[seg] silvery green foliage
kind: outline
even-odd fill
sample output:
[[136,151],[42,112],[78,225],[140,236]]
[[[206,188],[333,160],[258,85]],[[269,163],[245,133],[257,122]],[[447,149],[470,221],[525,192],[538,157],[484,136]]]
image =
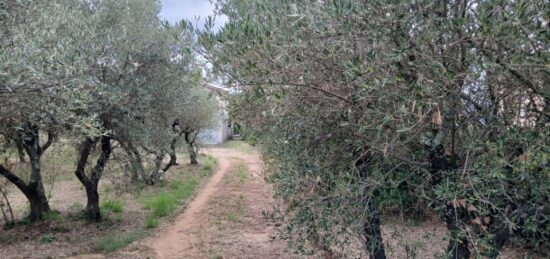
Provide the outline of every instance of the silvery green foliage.
[[363,228],[370,215],[364,200],[374,199],[384,208],[398,208],[410,215],[429,210],[437,213],[446,221],[451,240],[448,252],[454,257],[467,257],[467,253],[477,255],[496,256],[503,240],[536,248],[542,251],[547,250],[550,237],[549,103],[548,36],[548,5],[540,1],[300,1],[227,0],[218,2],[219,11],[230,18],[220,33],[204,30],[200,38],[215,71],[237,85],[241,94],[234,100],[233,115],[259,142],[270,166],[277,194],[284,202],[285,235],[300,250],[324,250],[349,256],[364,235]]
[[[77,153],[98,148],[99,139],[108,138],[110,142],[102,141],[103,146],[129,142],[162,150],[170,143],[174,133],[172,127],[174,120],[186,121],[189,127],[201,128],[211,123],[214,104],[201,84],[202,80],[193,50],[195,45],[191,25],[184,21],[174,26],[159,20],[160,3],[155,0],[135,0],[129,1],[107,0],[0,0],[0,131],[2,150],[14,149],[13,143],[21,142],[21,132],[27,128],[33,128],[34,135],[48,134],[75,143]],[[99,180],[103,169],[86,172],[91,179]],[[94,147],[82,148],[83,143],[90,143]],[[105,152],[107,159],[110,152]]]

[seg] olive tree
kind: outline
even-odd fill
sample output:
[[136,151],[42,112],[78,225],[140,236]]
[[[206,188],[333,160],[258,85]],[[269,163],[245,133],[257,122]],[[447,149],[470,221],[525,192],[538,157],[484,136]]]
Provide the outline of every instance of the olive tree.
[[[42,182],[41,165],[41,158],[53,142],[62,127],[69,124],[78,124],[87,119],[68,116],[68,110],[79,107],[78,102],[66,102],[65,95],[77,89],[71,88],[80,80],[73,78],[74,70],[67,64],[79,59],[72,56],[73,44],[67,40],[58,40],[68,35],[72,20],[63,17],[74,17],[70,10],[76,4],[71,1],[1,1],[1,27],[0,50],[1,68],[0,81],[1,86],[0,95],[1,105],[0,130],[3,148],[14,142],[18,150],[20,159],[24,161],[23,150],[30,161],[30,176],[27,181],[9,170],[12,160],[6,159],[0,166],[0,173],[24,193],[30,204],[30,221],[43,219],[43,214],[50,210]],[[45,136],[45,141],[40,140]]]
[[[117,1],[92,0],[14,1],[0,1],[1,44],[0,55],[0,98],[2,102],[0,122],[0,150],[7,154],[15,150],[24,150],[30,161],[30,179],[26,181],[9,169],[14,160],[8,156],[0,165],[0,173],[23,192],[29,200],[31,207],[31,220],[42,219],[49,206],[43,187],[40,164],[41,157],[56,138],[63,138],[65,143],[74,144],[76,155],[75,174],[87,193],[86,217],[93,221],[101,220],[98,185],[109,163],[115,162],[110,158],[118,145],[127,151],[128,162],[140,171],[144,164],[135,147],[142,147],[145,151],[150,144],[162,153],[156,153],[161,162],[167,152],[174,155],[174,161],[170,161],[165,170],[175,163],[173,133],[182,137],[183,133],[176,133],[176,122],[186,114],[195,115],[191,109],[199,107],[195,102],[208,106],[208,98],[193,99],[197,92],[205,91],[199,87],[201,79],[194,61],[192,34],[186,21],[172,27],[159,19],[160,2],[153,0]],[[135,177],[147,178],[142,172]],[[26,158],[19,152],[20,160]]]
[[468,258],[472,255],[495,257],[502,246],[512,238],[535,248],[546,249],[550,238],[548,197],[550,192],[549,156],[548,69],[545,65],[549,57],[544,4],[538,1],[333,1],[250,1],[228,0],[218,2],[221,12],[230,18],[219,34],[207,29],[200,34],[206,56],[214,65],[214,70],[237,85],[241,94],[235,99],[232,113],[258,140],[271,170],[277,196],[283,200],[287,228],[286,234],[297,248],[305,252],[308,247],[331,254],[338,253],[353,257],[354,246],[362,241],[365,253],[372,258],[386,258],[380,228],[380,211],[388,206],[398,206],[407,212],[431,210],[446,222],[450,237],[447,255],[454,258]]

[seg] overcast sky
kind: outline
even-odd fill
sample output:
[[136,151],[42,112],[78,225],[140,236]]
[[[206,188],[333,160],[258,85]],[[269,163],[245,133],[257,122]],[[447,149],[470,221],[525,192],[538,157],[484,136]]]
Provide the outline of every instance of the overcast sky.
[[[208,0],[161,0],[162,4],[162,10],[160,14],[161,18],[167,20],[172,23],[185,19],[190,20],[192,23],[201,27],[203,26],[206,17],[213,14],[213,10],[214,8]],[[225,18],[218,17],[216,20],[216,28],[222,27],[225,22]],[[196,18],[198,16],[200,16],[200,19],[197,23]]]

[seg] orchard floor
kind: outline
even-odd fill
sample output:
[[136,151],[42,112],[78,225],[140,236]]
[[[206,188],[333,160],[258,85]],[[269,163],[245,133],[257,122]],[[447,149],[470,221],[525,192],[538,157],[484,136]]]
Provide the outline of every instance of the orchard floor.
[[[285,258],[304,258],[288,251],[285,241],[277,239],[277,227],[267,216],[274,206],[271,187],[266,181],[259,154],[255,149],[241,142],[231,142],[225,146],[206,149],[205,153],[215,157],[218,163],[214,172],[208,179],[204,180],[192,200],[180,209],[181,214],[163,221],[159,227],[125,247],[113,252],[99,252],[93,246],[93,242],[80,241],[76,243],[58,238],[48,243],[41,242],[45,233],[51,232],[46,225],[43,230],[35,230],[41,233],[11,244],[7,245],[0,240],[0,258],[62,258],[66,257],[86,259],[115,258]],[[447,243],[445,228],[441,221],[434,219],[422,221],[407,221],[397,217],[385,217],[383,227],[387,258],[441,258]],[[143,219],[132,218],[132,211],[136,211],[137,207],[124,212],[121,221],[109,220],[105,223],[87,225],[78,220],[76,229],[87,230],[96,234],[80,236],[78,238],[96,240],[102,236],[112,234],[116,231],[133,231],[143,225]],[[499,258],[528,258],[522,250],[507,248]],[[309,258],[322,258],[321,254]],[[70,232],[73,226],[67,226]]]

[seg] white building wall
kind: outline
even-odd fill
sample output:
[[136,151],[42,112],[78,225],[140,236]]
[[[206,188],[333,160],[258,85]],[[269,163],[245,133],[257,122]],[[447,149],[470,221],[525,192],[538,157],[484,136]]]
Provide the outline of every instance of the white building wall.
[[219,113],[215,127],[206,128],[200,130],[199,134],[198,139],[199,144],[206,145],[216,145],[224,143],[233,138],[233,132],[232,127],[229,122],[229,116],[226,108],[227,104],[226,102],[217,97],[219,105]]

